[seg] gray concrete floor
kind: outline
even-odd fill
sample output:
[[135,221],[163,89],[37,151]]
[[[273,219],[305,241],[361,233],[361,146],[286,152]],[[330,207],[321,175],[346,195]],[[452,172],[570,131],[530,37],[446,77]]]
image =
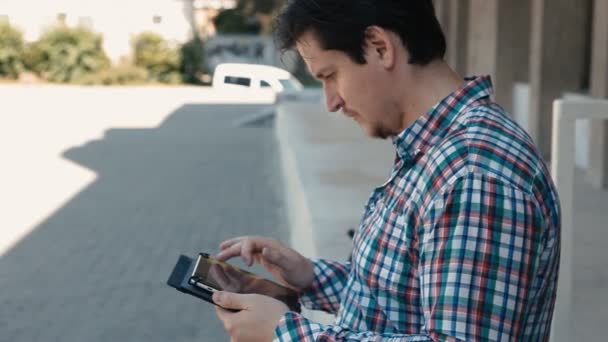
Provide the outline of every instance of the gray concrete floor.
[[261,234],[288,240],[277,144],[272,125],[235,126],[235,122],[268,106],[208,104],[213,100],[204,88],[123,88],[19,87],[1,86],[1,109],[0,234],[0,341],[226,341],[227,337],[211,305],[170,288],[165,283],[179,253],[194,255],[200,251],[216,252],[219,241],[238,235]]

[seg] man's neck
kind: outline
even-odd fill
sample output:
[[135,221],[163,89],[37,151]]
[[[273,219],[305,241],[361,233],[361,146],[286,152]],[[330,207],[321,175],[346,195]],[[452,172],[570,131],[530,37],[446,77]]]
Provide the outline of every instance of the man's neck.
[[442,100],[449,95],[462,87],[465,82],[463,78],[454,71],[442,60],[438,60],[422,67],[418,67],[413,70],[413,75],[414,84],[404,86],[406,90],[401,107],[403,115],[401,124],[404,129]]

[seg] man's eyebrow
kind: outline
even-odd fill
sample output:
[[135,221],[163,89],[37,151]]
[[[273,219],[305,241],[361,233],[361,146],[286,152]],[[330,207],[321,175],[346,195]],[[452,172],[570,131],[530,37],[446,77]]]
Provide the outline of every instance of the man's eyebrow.
[[314,74],[315,77],[319,79],[323,77],[323,74],[327,72],[327,71],[330,67],[331,66],[326,66],[321,68],[315,73]]

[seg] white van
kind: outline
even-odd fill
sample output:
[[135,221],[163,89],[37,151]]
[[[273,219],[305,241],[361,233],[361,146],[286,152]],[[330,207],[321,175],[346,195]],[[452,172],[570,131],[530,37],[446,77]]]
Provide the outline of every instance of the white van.
[[301,83],[287,71],[273,66],[253,64],[224,63],[217,66],[214,73],[212,84],[213,88],[222,89],[242,89],[246,88],[254,90],[265,89],[271,89],[278,93],[285,91],[298,91],[303,89]]

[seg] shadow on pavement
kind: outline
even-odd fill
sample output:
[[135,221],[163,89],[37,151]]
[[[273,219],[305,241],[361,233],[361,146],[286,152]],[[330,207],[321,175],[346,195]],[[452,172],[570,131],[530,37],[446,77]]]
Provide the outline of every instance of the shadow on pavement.
[[151,129],[110,129],[103,138],[65,151],[64,157],[97,173],[97,180],[79,193],[3,256],[0,265],[0,329],[3,340],[12,341],[223,341],[227,339],[212,306],[168,287],[165,282],[179,254],[195,254],[200,251],[216,252],[220,240],[242,234],[272,235],[287,240],[278,155],[274,132],[267,125],[238,127],[232,123],[252,111],[268,107],[225,105],[186,105],[170,115],[159,127]]

